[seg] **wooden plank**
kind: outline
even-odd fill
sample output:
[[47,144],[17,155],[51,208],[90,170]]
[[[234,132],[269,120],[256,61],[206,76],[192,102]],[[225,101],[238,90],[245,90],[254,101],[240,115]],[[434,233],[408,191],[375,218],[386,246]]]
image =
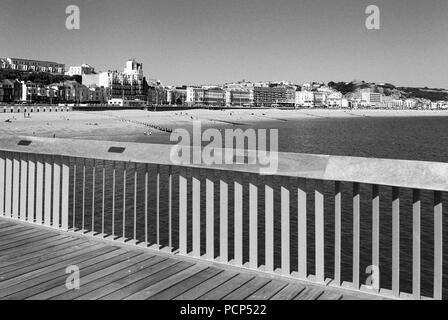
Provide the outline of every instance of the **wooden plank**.
[[297,191],[298,195],[298,277],[302,279],[306,279],[308,275],[307,268],[307,203],[306,184],[306,180],[302,179],[298,179],[298,187]]
[[308,287],[299,294],[293,299],[296,300],[316,300],[323,294],[324,290],[320,288],[310,287]]
[[159,293],[153,295],[148,299],[153,300],[171,300],[185,292],[197,286],[210,279],[214,279],[216,275],[224,272],[218,268],[210,267],[184,280],[179,282],[171,287],[165,288]]
[[4,289],[6,288],[27,280],[37,275],[51,272],[65,266],[75,263],[79,263],[92,257],[116,249],[116,247],[107,247],[101,244],[96,244],[63,256],[51,259],[26,267],[6,273],[2,274],[4,281],[0,283],[0,289]]
[[24,226],[20,225],[10,225],[0,229],[0,239],[7,237],[10,237],[10,235],[15,235],[17,231],[18,232],[27,230],[31,230],[30,229]]
[[325,290],[318,298],[318,300],[341,300],[343,297],[342,293],[339,292],[335,290]]
[[[148,255],[138,252],[132,251],[130,256],[126,257],[125,260],[118,261],[111,264],[110,266],[101,268],[92,272],[82,277],[82,286],[81,290],[90,283],[99,279],[105,277],[118,271],[124,269],[131,267],[141,261],[149,259]],[[67,292],[67,289],[64,287],[57,287],[46,291],[34,296],[29,298],[35,300],[60,299],[72,299],[78,296],[78,290],[74,291]]]
[[413,253],[412,258],[413,264],[412,271],[413,275],[412,279],[412,292],[414,299],[420,299],[421,297],[420,288],[421,290],[421,241],[421,201],[420,199],[421,195],[420,190],[414,188],[413,193],[413,218],[412,216],[413,224]]
[[32,245],[28,244],[29,245],[19,247],[9,250],[9,252],[4,252],[0,253],[0,262],[15,258],[32,252],[36,252],[41,250],[45,250],[56,245],[61,241],[68,238],[73,240],[73,237],[69,235],[65,235],[51,234],[51,237],[49,237],[36,243],[33,242]]
[[266,278],[256,277],[239,288],[235,290],[223,298],[223,300],[243,300],[245,299],[269,283],[271,280]]
[[119,291],[131,285],[136,284],[148,277],[160,271],[176,264],[178,262],[172,259],[168,259],[158,256],[146,262],[148,264],[132,273],[129,272],[120,278],[120,275],[115,273],[110,276],[114,278],[112,282],[98,284],[97,281],[88,285],[91,287],[84,290],[83,295],[77,294],[77,300],[87,300],[108,299],[107,296]]
[[161,270],[159,267],[156,267],[156,271],[150,275],[139,281],[128,286],[122,288],[118,291],[113,292],[113,293],[103,297],[100,299],[109,300],[119,300],[124,299],[149,287],[163,280],[184,270],[192,265],[191,263],[183,262],[179,262]]
[[38,259],[47,256],[47,257],[61,250],[67,249],[67,246],[71,248],[86,242],[88,241],[85,239],[65,238],[67,239],[62,239],[58,241],[58,245],[53,246],[48,248],[44,250],[39,250],[34,252],[30,252],[21,256],[15,257],[16,258],[11,258],[6,261],[0,261],[0,268],[4,268],[17,263],[24,263],[30,260],[34,262],[39,261]]
[[53,279],[50,278],[47,282],[40,282],[40,285],[37,285],[21,293],[21,299],[28,298],[36,300],[38,295],[39,296],[47,295],[47,292],[53,291],[58,288],[62,287],[67,294],[73,293],[77,295],[81,289],[85,286],[84,278],[89,275],[100,270],[114,265],[115,264],[129,259],[139,254],[136,252],[127,252],[123,249],[119,249],[105,254],[100,257],[95,257],[77,264],[80,270],[81,277],[81,284],[80,289],[74,290],[68,290],[65,286],[66,276],[64,268],[55,272],[55,274],[59,276]]
[[353,287],[356,289],[360,289],[360,271],[359,267],[360,263],[360,200],[359,183],[353,183],[353,262],[352,269],[353,273],[352,278]]
[[12,250],[17,250],[20,246],[32,244],[36,243],[39,240],[49,238],[53,236],[52,234],[49,234],[43,231],[32,231],[35,233],[23,235],[20,239],[13,239],[13,240],[9,242],[7,241],[3,242],[0,246],[0,251],[2,255],[8,252],[8,254]]
[[293,299],[303,291],[305,290],[305,286],[296,284],[289,284],[281,290],[272,297],[271,296],[270,300],[291,300]]
[[272,272],[274,269],[274,191],[273,180],[272,176],[266,176],[265,193],[265,271]]
[[202,296],[197,299],[199,300],[219,300],[221,299],[242,286],[254,278],[254,276],[246,274],[240,274],[232,278],[228,281],[216,287]]
[[280,291],[287,286],[288,283],[284,281],[272,280],[264,286],[259,289],[258,290],[247,297],[246,300],[268,300],[271,298]]
[[434,299],[438,300],[442,300],[443,280],[443,221],[442,198],[442,193],[436,190],[434,193],[434,292],[433,290]]
[[393,186],[392,191],[392,291],[394,296],[399,297],[400,293],[400,207],[399,192],[399,188]]
[[71,246],[64,245],[64,248],[58,251],[41,251],[43,254],[37,257],[24,260],[21,260],[17,262],[10,263],[9,265],[2,267],[2,274],[22,268],[35,265],[35,264],[62,256],[90,246],[92,244],[87,242],[83,242],[73,243],[72,241]]
[[194,300],[204,295],[208,292],[233,278],[239,274],[231,271],[224,271],[216,276],[203,282],[200,284],[182,293],[174,298],[174,300]]
[[125,298],[125,300],[146,300],[168,288],[177,284],[207,269],[209,267],[202,265],[193,265],[193,266],[183,269],[179,272],[168,276],[162,279],[158,282],[149,286],[143,290]]
[[[6,300],[23,300],[59,286],[65,286],[68,275],[66,273],[66,266],[50,273],[40,275],[12,287],[9,287],[7,291],[7,296],[2,298]],[[110,252],[93,257],[76,264],[80,271],[81,276],[87,274],[83,268],[91,266],[98,269],[98,264],[102,263],[104,266],[104,261],[107,261],[115,256],[116,257],[125,253],[126,251],[122,249],[117,249]]]

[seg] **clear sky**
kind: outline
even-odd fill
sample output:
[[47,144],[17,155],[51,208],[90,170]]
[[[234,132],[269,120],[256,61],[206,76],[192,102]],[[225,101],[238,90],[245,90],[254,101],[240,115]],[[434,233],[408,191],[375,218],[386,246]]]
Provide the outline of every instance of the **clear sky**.
[[[98,70],[123,69],[125,60],[135,58],[143,63],[145,75],[169,85],[219,83],[244,79],[255,81],[263,80],[316,81],[349,81],[353,79],[380,82],[390,82],[397,85],[439,87],[448,88],[448,0],[211,0],[0,0],[0,56],[30,58],[61,62],[67,65],[91,64]],[[65,28],[65,8],[71,4],[79,5],[81,12],[81,30],[71,32]],[[379,6],[381,13],[381,30],[373,31],[365,29],[365,8],[371,4]]]

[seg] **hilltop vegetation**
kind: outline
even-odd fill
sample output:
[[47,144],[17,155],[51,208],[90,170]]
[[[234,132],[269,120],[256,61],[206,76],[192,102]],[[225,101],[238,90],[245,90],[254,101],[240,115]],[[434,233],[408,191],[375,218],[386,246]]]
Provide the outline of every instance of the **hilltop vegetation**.
[[28,72],[6,69],[0,69],[0,81],[7,79],[11,80],[28,81],[33,82],[37,84],[48,85],[59,82],[66,81],[76,81],[81,84],[83,78],[80,76],[75,76],[57,75],[44,72]]
[[336,82],[330,81],[327,86],[339,91],[344,95],[352,93],[356,93],[363,89],[370,89],[372,92],[381,93],[387,96],[391,96],[396,99],[417,98],[425,99],[433,101],[448,100],[448,92],[446,89],[432,88],[424,87],[426,88],[412,87],[397,87],[389,83],[380,84],[372,83],[368,83],[363,81],[341,82]]

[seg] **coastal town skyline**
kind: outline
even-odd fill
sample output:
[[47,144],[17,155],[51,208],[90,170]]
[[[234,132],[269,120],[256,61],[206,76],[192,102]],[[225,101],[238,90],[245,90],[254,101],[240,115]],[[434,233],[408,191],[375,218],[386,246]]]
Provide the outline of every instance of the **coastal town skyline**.
[[[78,65],[85,62],[94,65],[100,70],[121,69],[123,57],[133,57],[143,62],[150,78],[156,78],[169,85],[226,83],[240,79],[258,81],[279,81],[284,80],[300,83],[311,81],[348,81],[359,79],[371,82],[385,82],[404,86],[446,88],[448,81],[444,60],[448,49],[443,41],[433,41],[443,38],[447,26],[448,3],[436,0],[424,6],[415,1],[374,2],[381,10],[381,30],[366,30],[365,25],[367,1],[344,1],[336,3],[286,0],[278,8],[265,1],[253,1],[224,3],[196,1],[153,3],[134,1],[132,6],[126,6],[123,2],[109,1],[107,6],[101,1],[77,1],[81,14],[81,29],[72,31],[65,29],[65,9],[70,3],[45,0],[46,6],[7,0],[2,3],[0,26],[3,31],[0,37],[0,42],[9,44],[1,56],[9,56],[57,61],[61,56],[67,65]],[[24,41],[32,38],[40,41]]]

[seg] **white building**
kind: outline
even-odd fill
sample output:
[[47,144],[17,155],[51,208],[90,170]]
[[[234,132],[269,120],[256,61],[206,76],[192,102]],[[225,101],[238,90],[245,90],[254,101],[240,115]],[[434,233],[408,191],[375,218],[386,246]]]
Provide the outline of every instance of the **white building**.
[[295,106],[308,107],[313,107],[314,105],[314,92],[312,91],[296,91],[295,98]]
[[80,66],[70,66],[68,71],[65,74],[69,76],[73,76],[77,75],[81,76],[85,74],[87,75],[94,74],[95,72],[94,68],[91,66],[87,64],[84,64]]
[[45,72],[57,74],[64,74],[65,69],[65,65],[60,63],[54,62],[36,60],[32,60],[16,58],[4,58],[2,64],[5,65],[4,68],[8,68],[14,70],[22,71],[39,72]]

